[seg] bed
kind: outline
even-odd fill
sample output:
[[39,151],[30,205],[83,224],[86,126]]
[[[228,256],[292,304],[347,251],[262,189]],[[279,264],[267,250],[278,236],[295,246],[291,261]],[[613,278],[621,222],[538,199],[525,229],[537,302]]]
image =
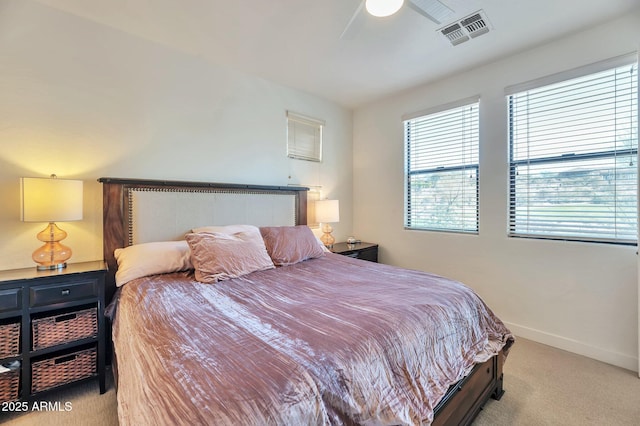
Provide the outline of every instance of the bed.
[[[120,424],[445,424],[449,425],[470,424],[489,397],[499,399],[503,392],[502,368],[514,337],[476,294],[466,286],[443,277],[323,252],[306,225],[306,188],[103,178],[104,254],[109,267],[106,292],[112,308],[113,364],[117,379],[117,393]],[[180,247],[180,260],[167,260],[149,249]],[[221,271],[220,259],[234,258]]]

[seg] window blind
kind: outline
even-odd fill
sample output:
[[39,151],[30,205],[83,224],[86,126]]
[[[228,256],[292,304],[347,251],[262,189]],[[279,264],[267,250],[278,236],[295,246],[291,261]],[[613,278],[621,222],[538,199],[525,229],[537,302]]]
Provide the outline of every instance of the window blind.
[[510,151],[510,204],[509,235],[514,236],[626,243],[635,243],[637,239],[637,156],[638,150],[637,63],[615,67],[541,87],[529,89],[508,95]]
[[322,159],[322,134],[324,125],[324,121],[315,119],[291,112],[287,112],[287,155],[291,158],[320,162]]
[[477,99],[470,103],[404,120],[406,172],[405,215],[405,228],[418,229],[478,233],[478,197],[479,103]]

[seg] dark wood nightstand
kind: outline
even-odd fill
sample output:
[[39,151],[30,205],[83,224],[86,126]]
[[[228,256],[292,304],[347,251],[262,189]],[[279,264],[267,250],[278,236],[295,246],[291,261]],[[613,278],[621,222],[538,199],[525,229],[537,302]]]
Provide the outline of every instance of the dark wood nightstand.
[[334,244],[330,251],[334,253],[354,258],[375,262],[377,263],[378,259],[378,244],[363,242],[351,244],[344,242]]
[[[65,269],[37,272],[36,267],[14,270],[0,271],[0,339],[16,339],[15,345],[0,345],[0,364],[17,366],[16,361],[20,364],[14,374],[19,383],[19,393],[0,395],[0,401],[15,399],[26,400],[41,392],[81,380],[98,377],[101,393],[105,393],[105,352],[104,285],[106,267],[103,261],[69,264]],[[0,372],[0,380],[9,380],[9,375],[2,377]]]

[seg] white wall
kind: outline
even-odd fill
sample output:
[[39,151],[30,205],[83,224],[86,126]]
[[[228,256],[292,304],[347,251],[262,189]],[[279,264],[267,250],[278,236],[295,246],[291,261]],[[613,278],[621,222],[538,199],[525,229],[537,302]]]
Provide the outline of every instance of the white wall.
[[[463,281],[476,290],[516,334],[637,371],[638,343],[638,313],[636,247],[507,238],[508,200],[508,150],[505,87],[601,60],[635,51],[640,43],[640,12],[591,29],[481,67],[388,98],[356,110],[354,114],[354,232],[359,239],[381,243],[380,261],[410,268],[431,271]],[[403,156],[402,115],[465,98],[481,94],[480,130],[480,235],[468,235],[403,230]]]
[[[0,204],[0,269],[32,267],[31,252],[41,244],[35,236],[45,225],[19,222],[19,177],[45,177],[55,172],[59,177],[85,180],[84,221],[59,224],[70,234],[64,242],[74,250],[73,262],[102,259],[102,189],[96,179],[102,176],[150,178],[278,185],[296,184],[322,186],[324,196],[341,200],[341,222],[334,226],[336,238],[343,239],[352,231],[352,112],[326,100],[230,69],[172,49],[27,0],[3,0],[0,4]],[[324,160],[321,164],[287,159],[286,154],[286,109],[325,120]]]

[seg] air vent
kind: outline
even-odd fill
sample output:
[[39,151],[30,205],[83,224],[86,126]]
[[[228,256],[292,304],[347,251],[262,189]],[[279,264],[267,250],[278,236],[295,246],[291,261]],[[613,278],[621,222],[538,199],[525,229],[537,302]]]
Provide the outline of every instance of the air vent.
[[442,34],[449,39],[449,40],[454,46],[469,40],[469,38],[464,31],[460,25],[457,23],[452,25],[441,30]]
[[462,20],[461,23],[468,32],[472,38],[487,33],[489,29],[485,20],[480,13],[477,13],[472,16],[468,18]]
[[438,31],[443,35],[455,46],[467,41],[471,38],[475,38],[481,35],[488,33],[490,30],[489,22],[483,10],[480,10],[470,15],[459,21],[454,22],[439,30]]

